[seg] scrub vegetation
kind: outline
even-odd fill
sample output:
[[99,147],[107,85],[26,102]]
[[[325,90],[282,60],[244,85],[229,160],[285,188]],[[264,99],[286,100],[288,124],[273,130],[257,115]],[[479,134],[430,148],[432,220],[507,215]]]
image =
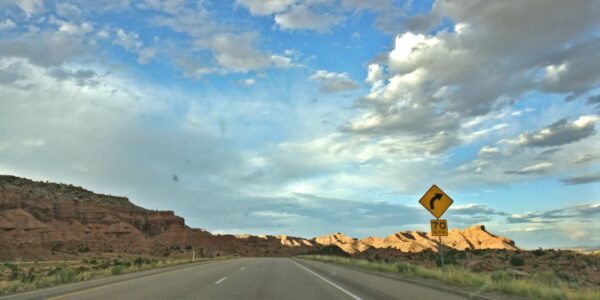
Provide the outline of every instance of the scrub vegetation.
[[0,264],[0,295],[10,294],[38,288],[49,287],[69,283],[135,272],[182,264],[191,263],[191,259],[168,259],[146,258],[139,257],[134,259],[91,259],[67,261],[12,262],[6,261]]
[[438,280],[453,285],[481,291],[494,292],[511,295],[524,296],[533,299],[559,299],[594,300],[600,299],[600,287],[582,286],[575,281],[560,277],[556,273],[549,271],[540,272],[525,276],[521,273],[504,270],[496,270],[492,272],[475,272],[457,265],[448,265],[444,269],[427,267],[398,261],[392,262],[371,261],[364,259],[332,256],[314,255],[306,255],[298,257],[370,270],[394,273],[409,278]]

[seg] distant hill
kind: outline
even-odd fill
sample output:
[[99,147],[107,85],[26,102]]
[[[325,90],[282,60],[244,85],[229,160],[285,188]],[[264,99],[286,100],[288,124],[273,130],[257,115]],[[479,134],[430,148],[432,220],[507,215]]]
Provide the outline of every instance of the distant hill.
[[[169,211],[149,210],[135,205],[124,197],[97,194],[77,186],[34,181],[13,176],[0,175],[0,259],[21,259],[26,260],[107,256],[189,256],[193,250],[199,256],[237,255],[242,256],[290,256],[303,253],[345,253],[351,255],[368,250],[393,249],[402,252],[438,251],[434,238],[425,232],[409,231],[399,232],[384,238],[368,237],[360,240],[348,237],[340,233],[308,239],[288,236],[214,235],[205,230],[188,227],[182,218]],[[518,249],[512,240],[490,234],[482,224],[462,230],[452,230],[444,240],[445,245],[459,250],[472,249]]]
[[577,247],[560,248],[563,250],[569,250],[587,254],[592,254],[592,253],[596,254],[600,254],[600,246],[575,246]]
[[[431,236],[430,233],[415,231],[401,231],[384,238],[378,237],[367,237],[360,240],[351,238],[339,233],[318,237],[314,239],[318,244],[325,245],[336,245],[348,253],[352,254],[365,251],[370,248],[383,249],[389,248],[398,250],[402,252],[421,252],[430,249],[437,252],[437,237]],[[454,229],[450,231],[448,236],[442,238],[444,246],[459,250],[478,249],[493,249],[518,250],[513,240],[503,237],[496,236],[486,231],[485,226],[481,225],[475,225],[463,230]]]

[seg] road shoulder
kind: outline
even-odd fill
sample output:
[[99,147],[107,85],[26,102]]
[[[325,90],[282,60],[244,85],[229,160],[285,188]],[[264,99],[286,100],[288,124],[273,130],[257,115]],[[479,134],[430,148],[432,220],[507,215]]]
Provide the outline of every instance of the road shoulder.
[[294,257],[293,260],[300,263],[305,262],[312,262],[336,266],[342,268],[378,276],[391,279],[402,281],[407,283],[419,285],[428,288],[449,293],[467,298],[479,300],[490,300],[525,299],[513,296],[500,295],[500,294],[471,290],[463,289],[460,287],[453,286],[446,283],[431,279],[419,278],[420,279],[411,278],[397,274],[386,272],[364,269],[356,267],[326,262],[304,258],[300,258]]

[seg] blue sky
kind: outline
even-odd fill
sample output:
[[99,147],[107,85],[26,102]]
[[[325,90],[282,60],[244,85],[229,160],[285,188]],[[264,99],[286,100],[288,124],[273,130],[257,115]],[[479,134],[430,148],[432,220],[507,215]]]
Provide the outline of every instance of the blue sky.
[[452,229],[483,223],[493,233],[509,236],[525,248],[600,245],[600,144],[597,134],[600,105],[600,4],[596,1],[559,1],[497,2],[470,0],[441,1],[279,0],[188,1],[179,0],[111,1],[0,0],[0,173],[80,185],[97,192],[128,196],[134,203],[152,209],[173,209],[191,225],[219,233],[285,234],[309,237],[339,231],[358,237],[373,235],[385,236],[401,230],[427,230],[430,217],[416,201],[435,182],[456,200],[446,216]]

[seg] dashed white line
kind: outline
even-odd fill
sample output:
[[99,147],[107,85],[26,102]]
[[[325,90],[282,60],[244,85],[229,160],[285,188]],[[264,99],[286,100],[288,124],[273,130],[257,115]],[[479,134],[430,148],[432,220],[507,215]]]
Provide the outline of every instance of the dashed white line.
[[245,266],[243,266],[239,269],[242,270],[246,269],[245,268]]
[[292,260],[291,260],[293,263],[300,267],[319,278],[333,286],[339,290],[343,292],[352,298],[356,300],[362,300],[361,298],[343,288],[336,284],[330,281],[324,277],[316,273],[304,266]]
[[224,277],[215,282],[215,285],[217,285],[221,283],[227,279],[228,278]]

